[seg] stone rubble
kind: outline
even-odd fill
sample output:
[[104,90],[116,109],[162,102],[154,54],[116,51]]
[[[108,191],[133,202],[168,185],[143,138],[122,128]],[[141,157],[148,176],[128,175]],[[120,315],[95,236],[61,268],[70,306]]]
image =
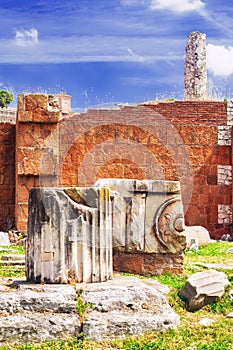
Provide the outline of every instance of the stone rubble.
[[187,245],[187,249],[190,249],[192,240],[195,239],[197,240],[198,246],[198,247],[207,246],[210,242],[210,235],[208,231],[205,227],[199,226],[185,226],[185,233]]
[[0,232],[0,246],[10,246],[10,239],[9,241],[8,233],[6,232]]
[[3,254],[1,258],[0,263],[2,265],[25,265],[25,255],[21,254]]
[[189,311],[193,311],[201,309],[205,305],[213,303],[217,297],[221,297],[225,291],[225,287],[229,285],[230,283],[227,278],[225,274],[212,269],[205,271],[196,273],[188,277],[185,285],[182,289],[179,294],[181,298],[187,302]]
[[201,318],[198,322],[198,324],[204,326],[208,326],[216,322],[214,321],[216,320],[211,319],[206,317],[207,318]]
[[224,264],[206,263],[197,262],[192,264],[195,266],[198,266],[203,267],[208,269],[223,270],[233,270],[233,264],[231,265]]

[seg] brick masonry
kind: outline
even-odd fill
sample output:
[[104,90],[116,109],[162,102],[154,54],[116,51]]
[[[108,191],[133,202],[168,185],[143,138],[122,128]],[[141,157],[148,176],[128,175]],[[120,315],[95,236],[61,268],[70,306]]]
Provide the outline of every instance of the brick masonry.
[[231,166],[231,159],[232,155],[229,126],[227,126],[227,107],[225,102],[203,101],[183,101],[165,102],[132,106],[122,106],[115,109],[97,110],[92,110],[63,119],[54,111],[45,111],[49,108],[47,100],[37,96],[37,102],[33,102],[33,95],[21,97],[19,105],[17,128],[17,171],[16,198],[17,202],[16,221],[19,229],[25,229],[27,218],[27,198],[29,188],[40,185],[69,186],[90,186],[99,178],[106,177],[148,179],[180,180],[181,184],[187,225],[202,225],[209,230],[213,238],[220,238],[228,229],[226,221],[219,223],[219,205],[228,206],[232,204],[231,186],[226,181],[220,180],[220,169]]
[[1,152],[0,163],[0,230],[5,231],[9,225],[14,224],[15,212],[15,125],[8,123],[0,123],[0,148]]
[[[232,190],[231,177],[232,155],[231,129],[228,113],[228,102],[204,101],[179,101],[118,107],[114,109],[98,110],[88,110],[87,112],[62,118],[60,111],[52,109],[47,98],[36,95],[20,95],[17,121],[16,152],[16,167],[14,158],[15,140],[15,125],[0,124],[0,143],[2,151],[0,180],[1,198],[1,226],[5,229],[7,221],[15,219],[18,230],[26,230],[28,192],[30,188],[40,186],[61,186],[92,185],[98,178],[105,177],[181,180],[186,225],[202,225],[209,230],[213,238],[219,239],[222,234],[231,232],[227,224],[231,222]],[[16,187],[16,209],[14,203],[14,187]],[[13,177],[16,169],[16,183]],[[227,218],[223,220],[223,213]]]

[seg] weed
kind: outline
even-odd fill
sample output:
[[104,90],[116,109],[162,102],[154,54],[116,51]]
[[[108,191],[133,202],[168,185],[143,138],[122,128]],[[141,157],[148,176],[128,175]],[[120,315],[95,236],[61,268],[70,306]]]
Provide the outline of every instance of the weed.
[[85,314],[88,308],[89,306],[90,308],[90,304],[85,303],[85,302],[82,297],[82,295],[84,291],[83,289],[80,289],[76,291],[76,297],[77,295],[76,304],[76,311],[79,316],[81,321],[83,321],[85,318]]

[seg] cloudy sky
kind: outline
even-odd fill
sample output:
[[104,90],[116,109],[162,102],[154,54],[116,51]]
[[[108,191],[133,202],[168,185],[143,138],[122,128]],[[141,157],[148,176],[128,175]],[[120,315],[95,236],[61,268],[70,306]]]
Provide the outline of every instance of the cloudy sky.
[[87,0],[0,0],[0,89],[7,89],[16,94],[27,91],[53,93],[66,92],[72,96],[72,108],[77,110],[93,106],[115,103],[139,103],[144,101],[172,97],[183,100],[183,80],[185,48],[188,34],[195,30],[207,34],[207,62],[210,94],[216,98],[233,97],[233,3],[227,0]]

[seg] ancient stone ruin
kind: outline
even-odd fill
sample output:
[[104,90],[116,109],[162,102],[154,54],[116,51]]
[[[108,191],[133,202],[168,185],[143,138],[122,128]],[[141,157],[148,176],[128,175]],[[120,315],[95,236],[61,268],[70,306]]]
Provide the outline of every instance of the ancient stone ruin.
[[[35,188],[30,190],[27,249],[27,281],[53,283],[60,282],[67,283],[71,281],[82,282],[102,282],[112,278],[113,264],[115,270],[146,275],[157,274],[165,271],[178,272],[183,272],[183,253],[186,247],[186,240],[184,234],[184,217],[179,182],[171,181],[161,181],[114,179],[101,179],[91,188]],[[112,256],[112,248],[114,252],[114,260]]]
[[[27,281],[41,284],[17,283],[17,290],[7,286],[6,294],[0,293],[1,316],[1,333],[0,342],[54,340],[83,333],[86,338],[97,340],[142,334],[148,330],[175,328],[179,323],[179,318],[170,307],[165,297],[166,291],[153,280],[122,276],[111,280],[113,270],[143,275],[156,275],[166,272],[178,273],[183,271],[183,255],[186,245],[184,224],[191,226],[201,225],[209,231],[211,238],[218,239],[224,234],[231,234],[232,218],[232,145],[233,101],[207,101],[206,51],[204,34],[195,31],[189,36],[186,51],[184,101],[152,101],[133,106],[116,106],[110,109],[91,109],[82,113],[71,113],[70,108],[70,97],[66,95],[19,94],[16,123],[0,123],[0,145],[1,149],[0,166],[0,229],[15,227],[22,232],[27,230]],[[77,288],[84,286],[83,301],[91,306],[85,318],[77,316]],[[85,282],[77,286],[51,285],[57,283]]]
[[206,35],[199,32],[194,32],[189,35],[187,44],[186,49],[185,77],[184,84],[184,100],[207,100],[207,80],[206,57]]

